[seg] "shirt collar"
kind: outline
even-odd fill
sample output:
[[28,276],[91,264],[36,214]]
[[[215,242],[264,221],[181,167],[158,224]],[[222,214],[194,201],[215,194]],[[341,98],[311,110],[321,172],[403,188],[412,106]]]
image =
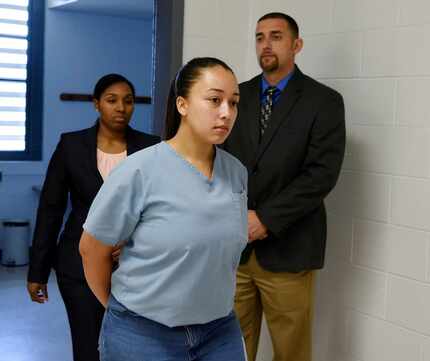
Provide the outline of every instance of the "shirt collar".
[[[294,73],[294,70],[292,70],[287,76],[282,79],[275,85],[280,91],[281,92],[284,90],[287,85],[289,80],[290,80]],[[264,75],[261,78],[261,84],[262,94],[264,94],[266,90],[270,85],[265,78]]]

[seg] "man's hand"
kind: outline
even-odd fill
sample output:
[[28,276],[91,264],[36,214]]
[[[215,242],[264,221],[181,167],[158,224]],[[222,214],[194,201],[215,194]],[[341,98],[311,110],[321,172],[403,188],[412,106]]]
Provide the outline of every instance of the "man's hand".
[[28,282],[27,285],[27,289],[32,301],[35,302],[40,303],[44,303],[48,301],[48,297],[47,284],[38,283],[32,282]]
[[254,210],[248,210],[248,243],[250,243],[256,240],[260,240],[266,238],[268,230],[266,226],[261,222],[256,213]]

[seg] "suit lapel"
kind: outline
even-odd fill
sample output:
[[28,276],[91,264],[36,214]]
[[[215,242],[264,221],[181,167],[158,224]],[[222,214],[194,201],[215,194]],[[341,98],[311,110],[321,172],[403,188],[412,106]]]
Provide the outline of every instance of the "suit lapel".
[[301,95],[303,90],[301,80],[303,75],[296,66],[295,73],[282,93],[274,107],[272,114],[258,149],[256,163],[260,159],[276,134],[280,126],[286,119]]
[[259,146],[260,128],[260,88],[261,76],[258,76],[251,80],[250,86],[246,94],[248,107],[245,110],[245,116],[244,114],[246,128],[248,129],[252,145],[252,149],[256,152]]
[[142,149],[144,145],[140,144],[139,140],[136,138],[136,134],[134,130],[129,126],[127,127],[126,136],[127,156],[128,156]]
[[97,139],[98,121],[93,127],[89,128],[86,137],[85,142],[87,146],[87,150],[89,155],[88,159],[91,172],[94,176],[96,180],[99,187],[103,184],[103,179],[98,169],[97,162]]

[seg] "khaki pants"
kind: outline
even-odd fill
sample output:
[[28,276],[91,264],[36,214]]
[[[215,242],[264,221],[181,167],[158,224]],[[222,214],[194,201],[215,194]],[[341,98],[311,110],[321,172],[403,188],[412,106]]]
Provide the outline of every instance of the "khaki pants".
[[264,312],[273,346],[274,354],[273,361],[311,361],[311,346],[314,276],[315,271],[305,271],[298,273],[290,273],[286,272],[276,273],[265,270],[259,266],[253,251],[251,256],[247,263],[239,267],[237,274],[237,282],[235,300],[235,311],[240,322],[246,346],[248,361],[255,361],[256,357],[261,325],[262,313]]

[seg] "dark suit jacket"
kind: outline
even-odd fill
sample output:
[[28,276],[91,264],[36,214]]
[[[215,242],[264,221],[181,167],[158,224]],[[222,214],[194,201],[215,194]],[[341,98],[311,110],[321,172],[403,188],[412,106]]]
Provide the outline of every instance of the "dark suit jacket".
[[[49,164],[44,184],[41,193],[34,234],[28,276],[28,281],[32,282],[47,283],[51,268],[56,268],[57,275],[84,280],[83,266],[79,252],[79,241],[83,230],[82,226],[85,221],[92,202],[103,183],[103,180],[98,170],[96,157],[98,124],[90,128],[74,132],[62,134],[59,142]],[[143,133],[128,127],[126,138],[128,155],[159,142],[159,137]],[[58,238],[69,196],[71,203],[71,210],[57,244]]]
[[334,186],[337,181],[344,155],[345,137],[344,105],[341,95],[335,91],[305,75],[296,67],[295,72],[274,106],[269,124],[260,143],[259,131],[261,75],[239,85],[240,93],[239,114],[231,134],[225,143],[224,148],[239,159],[247,167],[249,175],[248,196],[248,208],[255,211],[262,222],[268,227],[269,235],[266,239],[256,241],[248,245],[242,255],[241,263],[246,262],[253,248],[260,265],[265,269],[276,272],[286,271],[291,272],[320,268],[323,266],[326,240],[326,215],[323,200]]

